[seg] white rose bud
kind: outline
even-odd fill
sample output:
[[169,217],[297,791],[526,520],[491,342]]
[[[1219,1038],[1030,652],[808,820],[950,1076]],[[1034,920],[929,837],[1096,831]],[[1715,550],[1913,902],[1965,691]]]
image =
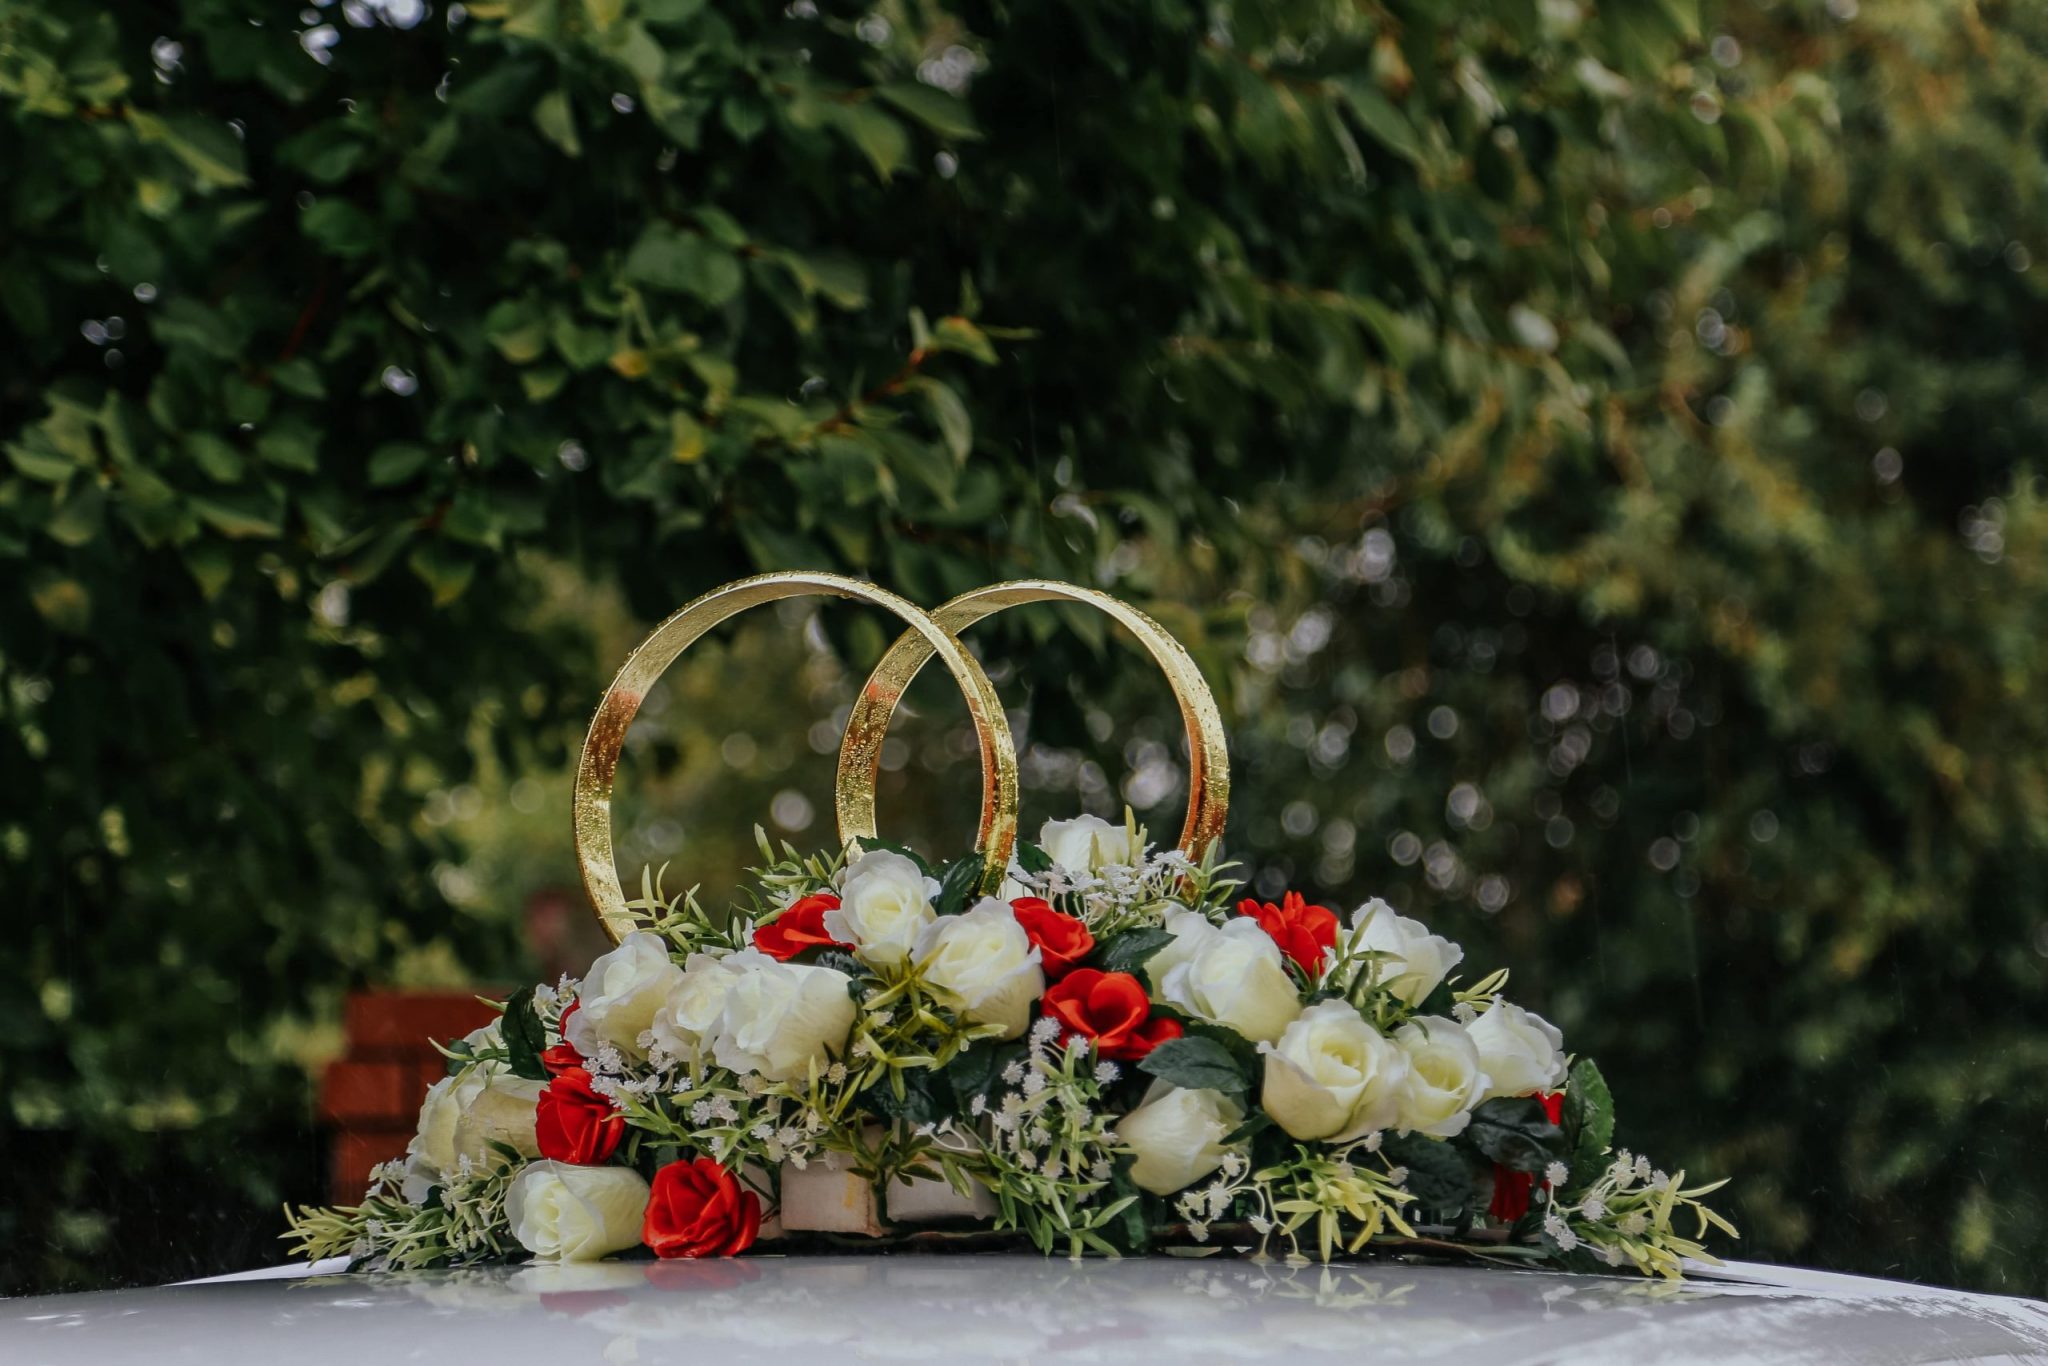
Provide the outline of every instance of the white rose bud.
[[472,1069],[472,1077],[481,1076],[482,1082],[469,1097],[456,1124],[455,1142],[458,1153],[469,1156],[473,1161],[484,1161],[491,1152],[490,1143],[504,1144],[529,1158],[539,1155],[536,1134],[537,1103],[546,1083],[519,1077],[497,1064],[485,1064]]
[[1149,1089],[1138,1107],[1115,1122],[1117,1139],[1136,1153],[1129,1175],[1140,1188],[1157,1195],[1171,1195],[1208,1176],[1218,1168],[1230,1149],[1221,1141],[1244,1121],[1244,1109],[1219,1090],[1183,1089],[1158,1081]]
[[726,997],[731,987],[745,971],[745,962],[734,962],[739,955],[721,957],[700,953],[690,956],[683,971],[650,1025],[653,1046],[671,1057],[694,1062],[710,1052],[723,1014]]
[[725,994],[722,1015],[711,1046],[718,1065],[742,1073],[756,1073],[775,1083],[805,1078],[814,1059],[822,1065],[845,1043],[856,1014],[848,975],[829,968],[782,963],[755,950],[744,950],[722,961],[738,972]]
[[1331,999],[1307,1008],[1284,1032],[1276,1045],[1264,1045],[1265,1063],[1261,1103],[1281,1129],[1297,1139],[1347,1141],[1393,1124],[1410,1063],[1404,1053],[1376,1030],[1348,1002]]
[[1353,942],[1364,948],[1393,955],[1379,963],[1378,981],[1409,1007],[1418,1007],[1464,957],[1462,948],[1448,940],[1430,933],[1422,922],[1399,915],[1381,899],[1375,898],[1357,909],[1352,916]]
[[[543,1083],[513,1076],[503,1063],[478,1063],[433,1083],[420,1104],[420,1126],[406,1147],[406,1176],[400,1186],[404,1196],[418,1205],[435,1186],[445,1186],[465,1157],[479,1164],[493,1155],[488,1143],[494,1139],[526,1157],[538,1156],[541,1146],[535,1137],[535,1106],[540,1106]],[[479,1042],[474,1031],[468,1042]]]
[[1028,1027],[1031,1008],[1044,993],[1045,981],[1039,952],[1007,904],[986,897],[965,914],[939,918],[921,933],[915,951],[927,982],[957,996],[967,1021],[1002,1026],[1004,1040],[1019,1038]]
[[1396,1125],[1401,1133],[1415,1132],[1447,1139],[1463,1132],[1470,1123],[1472,1109],[1483,1097],[1488,1081],[1478,1050],[1465,1027],[1443,1017],[1421,1016],[1415,1018],[1395,1032],[1394,1043],[1408,1057],[1408,1074],[1400,1092]]
[[[443,1184],[457,1172],[462,1156],[481,1164],[494,1156],[489,1141],[504,1143],[528,1158],[538,1154],[535,1126],[537,1102],[545,1084],[515,1076],[500,1062],[479,1062],[431,1084],[422,1103],[415,1135],[408,1144],[402,1192],[411,1203],[422,1203],[431,1187]],[[478,1048],[501,1046],[495,1025],[468,1034],[465,1041]]]
[[514,1238],[539,1260],[572,1262],[591,1261],[637,1246],[651,1189],[645,1179],[632,1169],[609,1166],[585,1166],[541,1160],[527,1165],[513,1178],[506,1192],[505,1213]]
[[1040,827],[1039,844],[1053,861],[1071,873],[1094,873],[1107,866],[1127,866],[1135,861],[1136,852],[1130,830],[1125,826],[1112,824],[1097,816],[1083,815],[1067,821],[1048,820]]
[[1490,1081],[1484,1098],[1525,1096],[1554,1089],[1564,1080],[1565,1068],[1562,1033],[1542,1017],[1498,998],[1468,1029]]
[[867,850],[852,861],[843,874],[840,907],[826,912],[823,919],[827,932],[840,942],[853,944],[856,957],[875,966],[897,965],[907,959],[924,927],[936,919],[932,901],[940,892],[939,882],[926,876],[912,859],[888,850]]
[[1164,925],[1176,938],[1146,965],[1159,998],[1205,1021],[1224,1025],[1255,1042],[1272,1042],[1301,1012],[1299,990],[1286,972],[1279,947],[1252,918],[1236,918],[1219,928],[1194,911],[1169,912]]
[[584,1058],[592,1058],[608,1043],[628,1059],[643,1060],[648,1053],[640,1038],[651,1028],[654,1017],[682,977],[682,970],[671,961],[665,939],[651,932],[638,931],[628,934],[616,948],[596,959],[581,983],[578,1009],[568,1018],[566,1038]]

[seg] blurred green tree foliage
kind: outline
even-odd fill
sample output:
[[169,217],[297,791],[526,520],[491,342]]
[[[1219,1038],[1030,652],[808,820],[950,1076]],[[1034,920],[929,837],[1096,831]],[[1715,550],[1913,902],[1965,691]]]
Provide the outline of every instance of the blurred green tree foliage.
[[[1540,4],[940,3],[717,5],[701,0],[346,0],[291,16],[251,0],[76,7],[0,0],[0,864],[15,925],[0,984],[18,1007],[0,1049],[11,1162],[0,1193],[0,1286],[165,1273],[202,1240],[178,1198],[258,1224],[278,1192],[315,1185],[300,1066],[340,991],[445,938],[481,972],[502,969],[504,933],[442,876],[464,853],[431,800],[475,775],[557,769],[608,663],[549,574],[618,587],[644,619],[735,573],[810,564],[864,572],[922,600],[1025,571],[1113,585],[1183,630],[1234,708],[1242,761],[1232,842],[1261,886],[1395,894],[1486,956],[1501,954],[1613,1077],[1645,1146],[1742,1176],[1738,1209],[1762,1254],[2041,1293],[2048,1240],[2044,741],[2041,438],[2043,102],[2048,16],[2023,5],[1542,0]],[[983,632],[1021,670],[1042,734],[1099,764],[1045,765],[1086,797],[1171,808],[1172,737],[1116,724],[1123,670],[1086,617],[1022,613]],[[855,665],[882,644],[883,624],[836,611],[819,619]]]

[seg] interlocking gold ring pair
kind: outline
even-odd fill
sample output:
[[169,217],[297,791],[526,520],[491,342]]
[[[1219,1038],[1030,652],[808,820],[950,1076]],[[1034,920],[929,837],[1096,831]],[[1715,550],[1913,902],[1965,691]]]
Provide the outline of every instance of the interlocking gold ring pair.
[[836,812],[840,840],[876,837],[875,796],[883,739],[904,689],[930,659],[938,656],[962,691],[978,738],[982,769],[981,813],[976,846],[984,861],[980,890],[993,893],[1008,869],[1017,833],[1017,762],[1012,737],[993,685],[955,633],[1004,608],[1029,602],[1062,601],[1097,608],[1127,629],[1162,669],[1174,691],[1188,734],[1191,792],[1179,847],[1198,859],[1222,831],[1228,802],[1228,760],[1221,717],[1207,684],[1185,647],[1149,616],[1105,593],[1051,580],[1026,580],[995,584],[960,595],[929,613],[901,597],[861,580],[822,572],[786,572],[741,579],[704,594],[665,620],[630,654],[599,705],[578,762],[573,805],[576,851],[585,885],[605,932],[616,942],[638,925],[626,902],[615,867],[611,825],[611,791],[624,740],[644,697],[668,666],[707,631],[753,605],[812,594],[849,598],[887,609],[910,625],[884,654],[858,694],[842,738],[836,784]]

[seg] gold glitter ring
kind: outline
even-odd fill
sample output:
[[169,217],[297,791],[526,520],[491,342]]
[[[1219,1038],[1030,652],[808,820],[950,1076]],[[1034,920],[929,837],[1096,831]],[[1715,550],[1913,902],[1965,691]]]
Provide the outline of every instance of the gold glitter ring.
[[[611,791],[626,734],[648,690],[675,659],[710,629],[752,606],[797,596],[826,595],[848,598],[887,609],[910,624],[903,638],[918,643],[915,652],[891,650],[866,685],[888,691],[892,705],[877,716],[884,728],[896,696],[931,655],[940,657],[965,695],[981,750],[983,790],[976,849],[984,856],[984,886],[994,888],[1007,868],[1017,830],[1017,780],[1014,747],[1000,702],[984,672],[961,644],[915,604],[862,580],[821,572],[789,572],[762,575],[729,583],[692,601],[663,622],[630,654],[604,696],[586,737],[576,773],[573,812],[576,852],[585,886],[605,933],[615,942],[642,924],[628,908],[615,868],[611,824]],[[843,789],[837,796],[841,840],[875,837],[871,784],[867,801],[850,801]],[[844,784],[849,754],[865,764],[871,783],[883,737],[882,728],[868,734],[850,722],[842,748],[840,774]]]
[[[1168,678],[1186,726],[1190,760],[1190,798],[1179,847],[1197,860],[1223,832],[1229,793],[1228,755],[1221,715],[1198,666],[1179,641],[1145,613],[1107,594],[1071,584],[1044,580],[1021,580],[986,586],[957,596],[933,611],[930,617],[948,639],[997,611],[1027,602],[1062,601],[1100,609],[1134,636]],[[856,699],[840,754],[836,791],[841,828],[873,829],[879,748],[904,688],[934,652],[930,636],[914,630],[899,637],[885,653]]]

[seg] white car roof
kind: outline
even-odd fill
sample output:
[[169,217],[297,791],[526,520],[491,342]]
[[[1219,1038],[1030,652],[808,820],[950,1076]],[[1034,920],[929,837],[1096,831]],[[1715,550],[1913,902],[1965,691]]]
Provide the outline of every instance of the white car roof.
[[712,1366],[833,1360],[1136,1363],[1348,1362],[1529,1366],[1539,1363],[2048,1363],[2048,1304],[1927,1289],[1898,1283],[1738,1264],[1682,1285],[1494,1267],[1378,1262],[1296,1267],[1224,1257],[1070,1261],[1021,1255],[865,1255],[751,1256],[729,1261],[530,1265],[445,1272],[304,1275],[301,1267],[159,1288],[0,1301],[0,1359],[11,1366],[194,1363],[383,1366],[387,1363],[702,1363]]

